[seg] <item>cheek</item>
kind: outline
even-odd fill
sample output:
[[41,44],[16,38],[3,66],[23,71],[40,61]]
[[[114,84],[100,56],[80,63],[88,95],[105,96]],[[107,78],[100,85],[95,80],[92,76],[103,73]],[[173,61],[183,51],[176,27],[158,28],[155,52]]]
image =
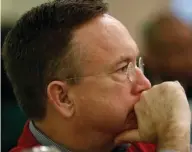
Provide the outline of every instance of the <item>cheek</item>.
[[130,86],[116,85],[116,87],[110,92],[113,92],[113,96],[111,100],[112,104],[114,105],[114,109],[118,109],[119,114],[120,116],[122,115],[126,117],[127,117],[127,116],[133,109],[134,105],[137,101],[137,97],[136,97],[131,94],[131,90]]
[[128,114],[131,109],[132,111],[133,105],[132,98],[130,94],[130,88],[124,86],[113,82],[108,83],[104,82],[101,82],[97,81],[97,83],[87,85],[83,87],[78,91],[76,100],[76,115],[77,113],[78,117],[81,117],[84,122],[86,126],[92,126],[92,128],[96,127],[98,129],[109,131],[116,131],[121,128],[124,124]]

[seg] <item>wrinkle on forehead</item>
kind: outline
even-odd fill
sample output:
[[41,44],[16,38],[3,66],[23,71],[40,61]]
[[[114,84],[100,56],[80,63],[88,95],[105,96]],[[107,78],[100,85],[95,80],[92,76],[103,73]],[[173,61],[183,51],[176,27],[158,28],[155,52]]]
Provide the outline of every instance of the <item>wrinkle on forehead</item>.
[[120,22],[109,15],[105,14],[106,15],[100,16],[98,17],[74,31],[74,37],[73,42],[75,42],[76,46],[81,51],[83,55],[81,57],[81,62],[87,64],[93,64],[94,68],[99,70],[100,68],[104,68],[107,63],[111,63],[120,58],[122,58],[122,56],[126,56],[130,58],[134,58],[138,54],[138,50],[137,46],[127,30]]

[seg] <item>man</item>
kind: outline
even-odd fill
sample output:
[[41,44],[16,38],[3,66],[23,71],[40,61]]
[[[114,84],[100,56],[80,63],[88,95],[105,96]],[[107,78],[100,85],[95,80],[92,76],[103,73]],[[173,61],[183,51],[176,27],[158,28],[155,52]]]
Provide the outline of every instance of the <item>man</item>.
[[[4,45],[3,56],[7,73],[13,86],[14,91],[21,106],[30,120],[26,125],[17,146],[10,152],[17,152],[30,147],[41,145],[49,146],[54,145],[62,151],[83,152],[100,152],[123,151],[127,151],[131,152],[136,151],[155,151],[155,145],[134,142],[141,141],[157,143],[157,150],[168,150],[189,151],[189,130],[190,114],[186,98],[181,86],[177,83],[173,82],[163,84],[150,89],[150,83],[145,77],[140,69],[136,65],[136,58],[139,54],[137,47],[127,30],[118,20],[107,14],[107,5],[100,0],[59,0],[47,3],[35,8],[23,15],[9,34]],[[162,117],[153,119],[143,113],[152,108],[157,109],[148,113],[154,116],[159,112],[165,114],[169,113],[168,121]],[[166,94],[173,91],[177,94],[173,96],[162,95],[162,99],[157,101],[157,104],[151,103],[154,99],[151,94],[158,96],[161,94]],[[175,110],[179,113],[185,112],[185,116],[176,117]],[[141,92],[149,89],[151,90],[144,93]],[[120,148],[114,149],[118,144]],[[145,102],[150,103],[147,107]],[[162,125],[158,126],[161,120]],[[170,103],[165,106],[164,103]],[[126,143],[132,143],[131,146]],[[125,141],[125,145],[121,146]],[[146,108],[145,110],[140,107]],[[135,112],[137,116],[136,120]]]

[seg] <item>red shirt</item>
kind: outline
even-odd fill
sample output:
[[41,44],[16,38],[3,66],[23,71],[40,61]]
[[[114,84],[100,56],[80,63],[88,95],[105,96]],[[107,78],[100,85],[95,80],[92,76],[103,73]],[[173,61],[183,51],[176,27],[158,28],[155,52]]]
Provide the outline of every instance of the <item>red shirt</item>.
[[[35,146],[41,146],[40,142],[39,144],[38,142],[35,138],[31,132],[29,128],[29,122],[27,122],[24,127],[23,132],[18,141],[18,142],[17,146],[10,151],[11,152],[20,152],[25,149],[31,148]],[[127,152],[155,152],[155,145],[151,144],[137,143],[135,143],[134,146],[129,147],[127,150]]]

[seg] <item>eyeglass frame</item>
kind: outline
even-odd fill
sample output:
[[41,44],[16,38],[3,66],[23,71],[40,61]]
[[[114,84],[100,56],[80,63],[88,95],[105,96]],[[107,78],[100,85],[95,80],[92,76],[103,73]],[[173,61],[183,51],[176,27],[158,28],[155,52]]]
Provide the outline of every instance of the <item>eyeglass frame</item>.
[[[136,68],[138,67],[142,72],[143,74],[144,72],[144,65],[142,57],[139,57],[138,60],[138,65],[133,63],[134,62],[129,62],[128,66],[127,64],[127,69],[125,73],[126,74],[128,79],[129,79],[130,83],[131,82],[135,81],[133,80],[136,76]],[[66,80],[72,80],[80,78],[84,78],[92,76],[104,76],[100,74],[95,74],[97,75],[91,75],[83,76],[68,78],[64,80],[68,81]],[[133,73],[131,77],[130,75],[131,71]],[[113,72],[111,73],[107,73],[110,74],[115,73]],[[132,77],[134,78],[131,78]]]

